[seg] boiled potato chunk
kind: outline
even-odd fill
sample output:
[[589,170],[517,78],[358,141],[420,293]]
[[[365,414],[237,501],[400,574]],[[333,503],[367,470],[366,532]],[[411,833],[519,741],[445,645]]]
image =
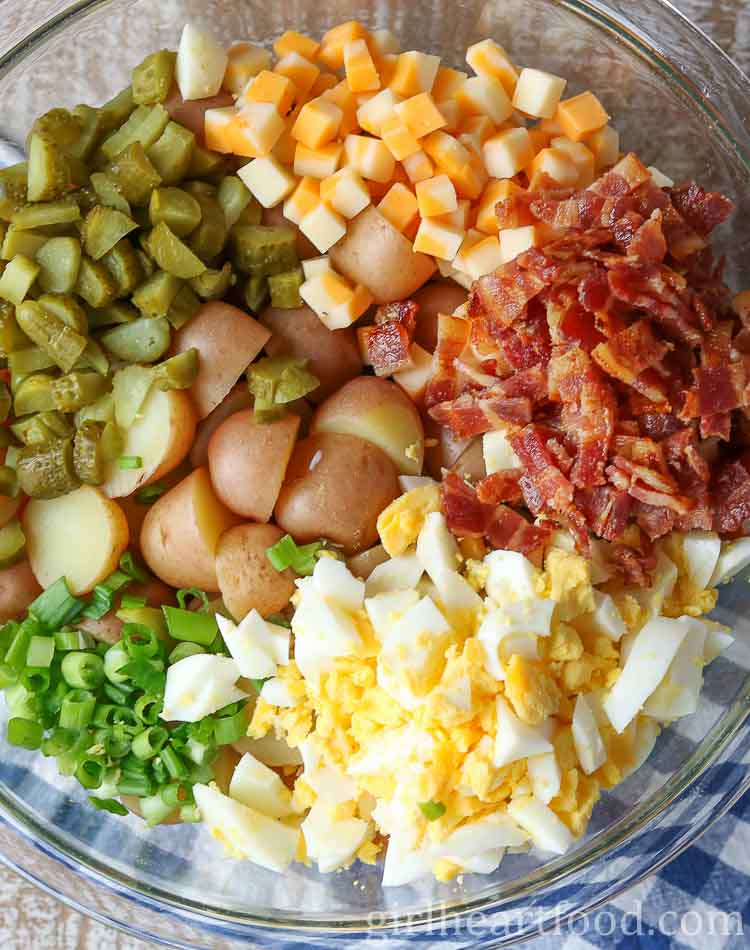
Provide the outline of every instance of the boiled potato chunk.
[[413,251],[412,244],[373,207],[369,206],[366,210],[350,221],[346,235],[331,248],[329,256],[334,269],[355,284],[362,284],[369,290],[375,303],[380,304],[408,298],[431,277],[435,270],[436,265],[431,257]]
[[270,518],[283,482],[288,462],[295,444],[300,423],[299,417],[291,414],[270,423],[258,423],[252,410],[244,410],[231,416],[222,423],[210,439],[208,450],[209,468],[213,485],[219,499],[234,513],[259,522],[267,522]]
[[347,554],[354,554],[374,545],[378,539],[376,523],[379,514],[399,493],[397,471],[391,459],[377,446],[353,435],[330,432],[317,432],[297,444],[289,464],[285,482],[276,505],[275,514],[277,524],[300,544],[324,538],[342,546]]
[[434,352],[437,342],[437,317],[439,313],[452,314],[460,306],[466,302],[468,291],[451,281],[435,281],[427,284],[414,294],[412,298],[419,306],[414,337],[414,341],[431,353]]
[[24,560],[0,572],[0,623],[5,623],[22,615],[31,602],[41,593],[42,589],[33,573],[28,561]]
[[234,387],[217,407],[204,419],[198,425],[194,442],[190,452],[190,461],[194,468],[208,465],[208,444],[216,429],[228,418],[235,413],[252,407],[253,399],[246,383],[239,383]]
[[233,105],[233,98],[229,93],[222,90],[215,96],[194,100],[183,100],[176,83],[171,88],[169,95],[164,104],[172,120],[189,129],[195,135],[198,142],[202,144],[204,140],[205,112],[210,109],[220,108]]
[[143,464],[141,468],[122,470],[115,459],[108,464],[102,489],[111,498],[127,497],[143,487],[161,478],[179,466],[189,453],[194,439],[197,421],[196,411],[190,398],[184,391],[174,390],[166,392],[152,388],[142,407],[138,418],[124,433],[124,446],[121,455],[141,457]]
[[199,365],[198,376],[189,391],[197,408],[199,417],[204,418],[220,404],[269,339],[269,331],[248,314],[238,308],[219,300],[213,300],[203,304],[192,318],[175,335],[172,349],[173,355],[195,347],[199,355]]
[[219,537],[237,522],[237,518],[216,498],[207,468],[198,468],[155,502],[146,515],[141,529],[140,546],[144,558],[151,571],[165,583],[175,588],[194,587],[213,592],[219,591],[215,565],[215,556]]
[[221,593],[225,604],[235,620],[240,621],[254,608],[264,617],[286,608],[295,589],[294,582],[295,575],[290,569],[280,572],[276,572],[265,552],[282,537],[283,533],[278,527],[268,524],[246,524],[235,527],[223,534],[219,541],[216,557],[216,569]]
[[50,500],[30,499],[23,515],[23,526],[26,537],[29,562],[37,580],[45,589],[64,575],[72,594],[79,595],[91,591],[95,585],[106,578],[117,566],[120,558],[128,546],[129,536],[128,523],[120,507],[98,489],[90,486],[83,486],[72,493]]
[[394,382],[374,377],[361,376],[349,382],[320,405],[314,417],[311,432],[339,432],[357,436],[378,446],[390,457],[401,475],[417,475],[421,473],[424,459],[424,432],[420,415],[409,397]]

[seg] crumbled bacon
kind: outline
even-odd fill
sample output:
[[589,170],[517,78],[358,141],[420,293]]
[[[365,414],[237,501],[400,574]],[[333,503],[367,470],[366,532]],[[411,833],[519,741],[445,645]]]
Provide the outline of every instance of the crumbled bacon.
[[377,308],[375,315],[375,323],[378,325],[390,322],[395,322],[404,326],[408,333],[410,338],[413,337],[416,326],[416,320],[419,309],[419,305],[413,300],[408,299],[406,300],[388,303]]
[[514,468],[508,470],[496,472],[480,480],[476,485],[477,495],[480,501],[490,504],[513,503],[521,503],[523,495],[518,481],[523,473],[523,468]]
[[411,339],[406,326],[392,319],[377,325],[358,329],[358,337],[365,362],[372,366],[377,376],[387,376],[411,366]]

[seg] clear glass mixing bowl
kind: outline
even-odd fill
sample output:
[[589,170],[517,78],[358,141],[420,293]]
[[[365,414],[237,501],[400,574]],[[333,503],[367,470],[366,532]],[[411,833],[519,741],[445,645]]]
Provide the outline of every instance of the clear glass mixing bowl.
[[[224,857],[218,845],[196,826],[143,830],[134,819],[120,819],[90,809],[79,786],[57,777],[54,764],[3,744],[0,768],[0,850],[4,861],[78,909],[144,937],[184,947],[355,945],[364,935],[395,945],[441,935],[449,947],[502,946],[601,904],[664,863],[689,844],[750,785],[750,738],[742,728],[750,701],[750,586],[742,577],[722,591],[717,618],[735,627],[738,642],[708,669],[701,711],[664,732],[647,764],[597,806],[588,836],[568,855],[542,864],[527,854],[508,855],[493,877],[467,875],[460,881],[381,890],[379,869],[360,866],[327,877],[297,866],[283,877]],[[187,0],[90,0],[67,8],[17,44],[0,62],[0,137],[20,145],[33,118],[51,105],[102,102],[126,83],[132,66],[151,50],[174,45],[185,20],[213,29],[225,41],[242,38],[265,42],[291,26],[317,35],[335,23],[352,18],[395,31],[404,46],[438,52],[449,65],[461,66],[467,45],[488,35],[497,39],[520,62],[567,76],[571,93],[593,87],[605,103],[626,144],[676,179],[691,176],[734,197],[738,209],[722,237],[730,281],[738,287],[750,283],[750,83],[719,50],[668,4],[652,0],[448,0],[371,0],[328,0],[327,4],[302,0]],[[23,5],[19,28],[29,30],[33,7]]]

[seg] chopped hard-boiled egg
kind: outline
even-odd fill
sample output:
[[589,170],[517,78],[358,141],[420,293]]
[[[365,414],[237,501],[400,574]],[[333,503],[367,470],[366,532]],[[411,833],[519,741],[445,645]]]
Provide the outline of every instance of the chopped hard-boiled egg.
[[287,628],[265,621],[254,608],[238,625],[217,613],[216,620],[225,643],[238,667],[240,675],[252,679],[260,679],[274,675],[279,665],[284,665],[289,662],[290,633]]
[[573,842],[573,835],[567,826],[550,807],[532,796],[513,798],[508,806],[508,814],[530,837],[535,847],[557,854],[565,853]]
[[283,818],[295,813],[291,803],[292,797],[289,789],[285,786],[277,772],[247,752],[235,767],[229,786],[229,797],[258,812],[272,818]]
[[175,67],[175,77],[183,100],[201,99],[216,95],[221,88],[228,62],[226,50],[210,33],[199,30],[191,24],[186,24],[183,29],[178,48]]
[[235,660],[223,656],[207,654],[196,654],[185,658],[169,666],[167,672],[162,718],[168,721],[196,722],[224,707],[248,696],[235,685],[242,672]]

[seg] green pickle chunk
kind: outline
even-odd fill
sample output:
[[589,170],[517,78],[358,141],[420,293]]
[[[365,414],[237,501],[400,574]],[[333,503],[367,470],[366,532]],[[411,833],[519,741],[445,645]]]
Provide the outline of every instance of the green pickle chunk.
[[43,408],[53,408],[64,413],[75,412],[81,408],[94,402],[107,392],[110,387],[109,379],[95,372],[83,372],[77,371],[62,376],[52,381],[51,390],[53,406]]
[[86,252],[93,260],[98,261],[113,248],[123,238],[132,231],[137,228],[137,224],[126,214],[113,208],[98,206],[91,209],[84,220],[82,235]]
[[174,121],[170,121],[161,136],[147,151],[147,155],[165,185],[175,185],[185,178],[189,171],[196,146],[194,133]]
[[181,280],[165,271],[157,270],[133,293],[132,302],[144,316],[162,316],[168,313],[183,285]]
[[17,307],[16,314],[19,325],[26,335],[52,358],[65,373],[71,371],[86,347],[87,339],[35,301],[26,301]]
[[21,451],[17,465],[18,480],[22,490],[31,498],[46,499],[56,498],[75,490],[80,484],[73,464],[73,444],[71,439],[52,438],[48,442],[30,445]]
[[174,78],[176,54],[168,50],[161,50],[147,56],[132,72],[132,90],[133,100],[138,104],[150,104],[163,102],[167,97]]
[[250,226],[236,226],[232,229],[231,238],[234,265],[239,271],[254,276],[268,276],[291,270],[297,266],[298,262],[295,233],[291,228],[279,226],[248,225]]
[[165,221],[160,221],[152,230],[147,240],[147,249],[159,267],[166,272],[179,278],[186,279],[197,277],[205,271],[206,266],[195,253],[173,233]]
[[[79,240],[73,237],[62,236],[50,238],[37,250],[35,258],[40,270],[37,280],[40,288],[45,292],[56,293],[69,293],[73,291],[76,285],[81,262],[81,244]],[[28,234],[33,232],[20,232]]]
[[144,206],[148,204],[152,189],[161,184],[161,177],[149,160],[140,142],[135,142],[122,151],[107,168],[107,173],[112,179],[122,195],[130,205],[139,206]]
[[70,162],[61,147],[48,136],[33,132],[30,138],[28,148],[28,170],[27,191],[29,201],[35,202],[53,200],[62,197],[73,188]]
[[170,326],[165,317],[142,317],[130,323],[118,326],[103,333],[100,340],[105,349],[120,359],[132,363],[151,363],[163,356],[170,346]]
[[54,378],[48,374],[38,373],[26,377],[14,391],[13,402],[14,414],[18,417],[38,412],[47,411],[57,408],[53,395]]
[[22,527],[17,519],[13,519],[0,529],[0,569],[4,570],[19,562],[24,556],[26,548],[26,540]]
[[25,299],[35,281],[40,270],[40,266],[24,255],[18,253],[7,265],[0,278],[0,297],[1,297],[18,307]]
[[98,485],[104,481],[104,473],[105,461],[102,455],[101,439],[105,427],[104,423],[90,419],[83,422],[77,429],[73,444],[73,461],[75,474],[83,484]]
[[150,222],[154,227],[163,221],[177,237],[182,238],[188,236],[200,223],[202,214],[201,207],[197,200],[187,192],[182,189],[174,187],[156,188],[152,193],[149,205]]
[[262,308],[269,295],[268,279],[263,276],[259,275],[249,277],[245,285],[243,294],[247,308],[257,314]]
[[307,361],[288,356],[264,357],[249,367],[247,371],[248,386],[254,397],[254,411],[258,421],[270,421],[284,414],[286,405],[305,396],[319,386],[319,380],[305,368]]
[[194,348],[190,348],[155,366],[153,372],[153,381],[157,388],[165,391],[173,389],[187,389],[194,383],[198,373],[199,365],[198,351]]
[[304,280],[304,274],[301,266],[292,270],[268,276],[268,283],[272,307],[286,309],[292,309],[304,306],[304,302],[300,295],[299,290]]
[[200,298],[205,300],[212,299],[221,299],[227,294],[234,281],[234,276],[230,263],[226,262],[220,270],[206,268],[200,276],[191,279],[190,285]]

